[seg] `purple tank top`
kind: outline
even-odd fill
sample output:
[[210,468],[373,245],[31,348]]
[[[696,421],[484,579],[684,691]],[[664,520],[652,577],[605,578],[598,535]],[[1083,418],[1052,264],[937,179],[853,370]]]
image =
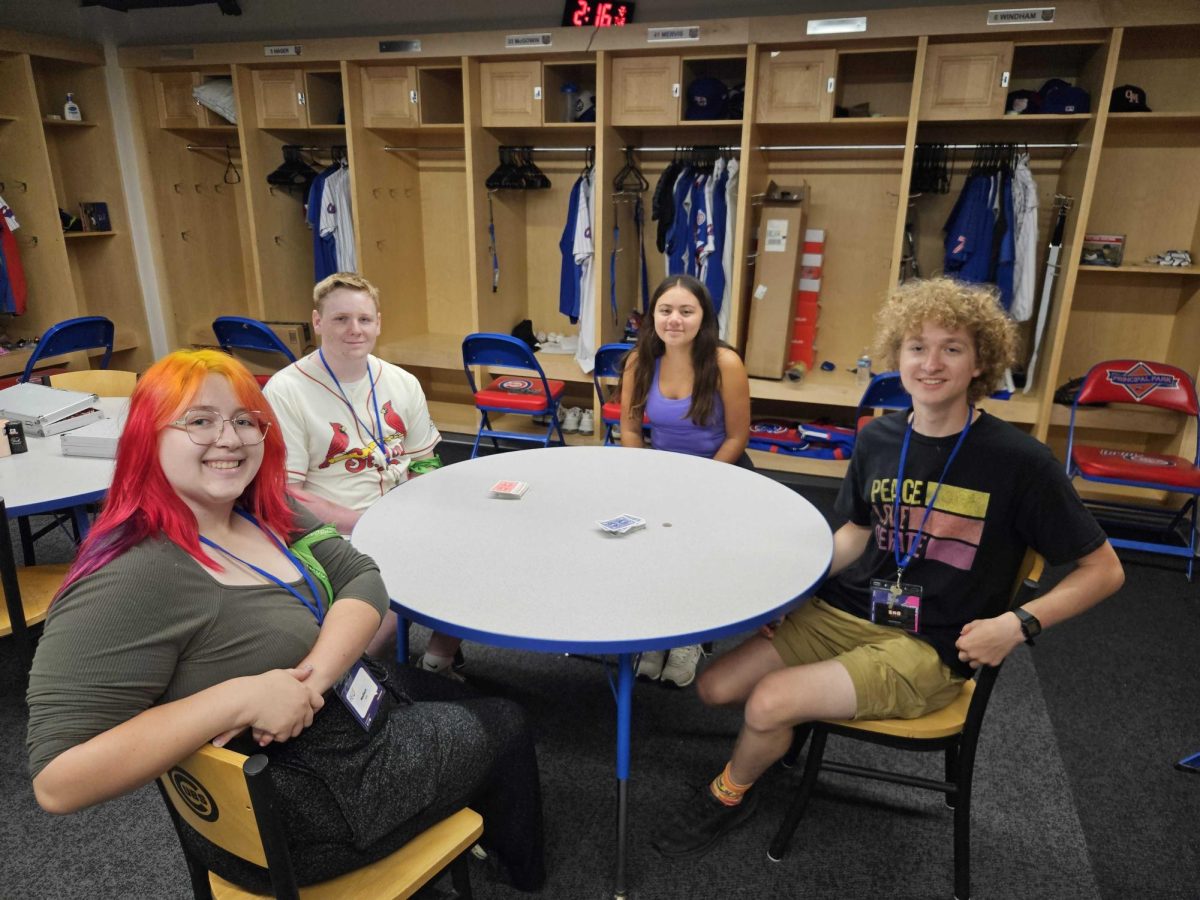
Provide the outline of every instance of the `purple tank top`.
[[712,458],[726,438],[723,402],[719,393],[715,394],[709,425],[698,426],[688,416],[692,397],[677,399],[664,398],[659,388],[660,357],[655,363],[655,371],[648,395],[645,411],[651,427],[651,445],[656,449]]

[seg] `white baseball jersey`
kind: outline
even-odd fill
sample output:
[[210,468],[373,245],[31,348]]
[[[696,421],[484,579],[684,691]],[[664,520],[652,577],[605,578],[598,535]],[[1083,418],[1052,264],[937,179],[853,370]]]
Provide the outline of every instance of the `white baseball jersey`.
[[[264,389],[280,424],[287,448],[287,471],[289,483],[305,483],[305,491],[355,510],[363,510],[406,479],[409,461],[431,452],[442,438],[431,420],[423,390],[413,374],[368,355],[369,377],[340,385],[349,401],[349,406],[315,351],[275,374]],[[379,413],[378,423],[370,391],[373,382]],[[383,428],[382,447],[379,440],[379,425]]]

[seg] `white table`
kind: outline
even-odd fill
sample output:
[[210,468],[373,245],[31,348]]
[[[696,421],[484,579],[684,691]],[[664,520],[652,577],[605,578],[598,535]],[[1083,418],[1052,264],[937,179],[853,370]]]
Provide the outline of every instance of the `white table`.
[[[418,478],[383,497],[365,513],[351,535],[355,546],[376,559],[399,614],[446,633],[498,646],[556,652],[618,654],[617,731],[618,823],[616,897],[625,897],[626,797],[634,653],[699,643],[754,629],[810,593],[829,571],[833,539],[823,516],[796,492],[760,474],[704,459],[669,453],[613,447],[567,447],[508,452],[455,464]],[[626,512],[647,519],[647,528],[621,536],[608,535],[595,523]],[[504,478],[529,482],[529,491],[519,500],[491,498],[490,485]]]
[[[70,509],[81,538],[86,534],[88,523],[85,510],[86,505],[100,500],[105,496],[113,476],[114,460],[62,455],[60,435],[37,437],[26,430],[28,452],[0,458],[0,496],[6,516],[10,518]],[[0,575],[15,636],[28,655],[30,648],[23,615],[10,532],[6,522],[0,539]],[[100,407],[108,418],[122,418],[127,408],[128,398],[101,398]]]

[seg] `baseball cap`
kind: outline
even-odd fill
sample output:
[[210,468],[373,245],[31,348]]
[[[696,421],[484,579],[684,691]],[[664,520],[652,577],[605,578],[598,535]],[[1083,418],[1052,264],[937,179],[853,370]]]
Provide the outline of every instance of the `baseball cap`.
[[1038,92],[1030,90],[1015,90],[1008,94],[1006,105],[1006,112],[1021,114],[1034,114],[1042,111],[1042,97]]
[[1046,114],[1080,114],[1090,112],[1090,96],[1087,91],[1080,87],[1071,85],[1061,79],[1049,79],[1040,89],[1042,104],[1041,113]]
[[596,114],[594,91],[584,88],[573,95],[574,120],[580,122],[594,122]]
[[1129,84],[1124,84],[1113,89],[1110,102],[1109,111],[1114,112],[1148,112],[1152,111],[1147,104],[1146,92],[1142,88]]
[[693,80],[689,86],[687,95],[688,103],[684,118],[691,120],[705,120],[722,119],[726,117],[726,104],[728,93],[726,86],[719,79],[705,76]]

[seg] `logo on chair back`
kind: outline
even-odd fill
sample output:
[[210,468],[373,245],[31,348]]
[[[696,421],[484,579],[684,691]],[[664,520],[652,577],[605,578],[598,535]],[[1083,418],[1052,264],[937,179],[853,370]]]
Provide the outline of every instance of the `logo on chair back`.
[[219,816],[219,811],[215,800],[200,782],[182,768],[174,767],[169,772],[170,781],[180,796],[191,810],[204,821],[215,822]]
[[1179,379],[1173,375],[1155,372],[1143,362],[1139,361],[1126,370],[1110,369],[1106,370],[1106,377],[1109,382],[1124,388],[1138,403],[1157,389],[1173,390],[1179,388]]

